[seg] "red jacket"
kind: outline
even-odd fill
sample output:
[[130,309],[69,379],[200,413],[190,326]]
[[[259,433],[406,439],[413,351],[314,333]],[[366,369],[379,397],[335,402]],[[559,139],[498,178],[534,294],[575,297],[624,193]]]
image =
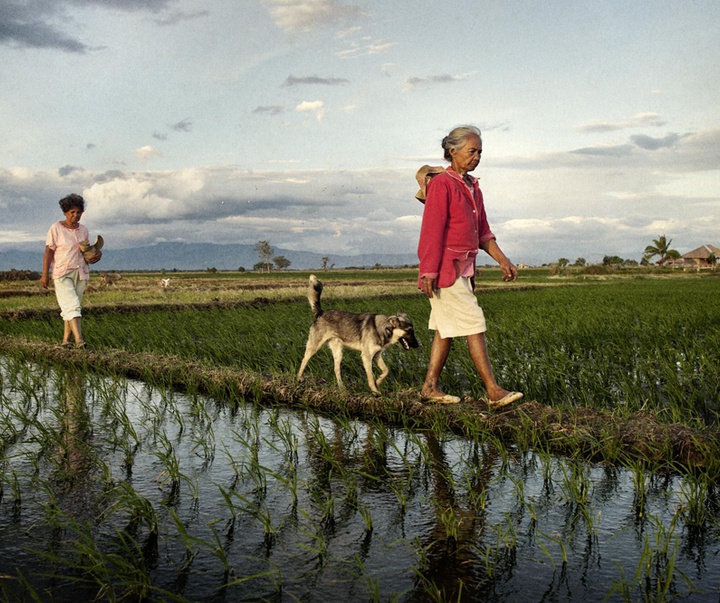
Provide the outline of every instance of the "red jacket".
[[476,178],[468,177],[472,183],[473,196],[459,174],[448,168],[445,172],[437,175],[428,184],[418,248],[419,266],[418,286],[422,277],[436,278],[436,288],[450,287],[457,279],[469,261],[474,267],[474,261],[480,247],[489,240],[495,238],[487,221],[482,195]]

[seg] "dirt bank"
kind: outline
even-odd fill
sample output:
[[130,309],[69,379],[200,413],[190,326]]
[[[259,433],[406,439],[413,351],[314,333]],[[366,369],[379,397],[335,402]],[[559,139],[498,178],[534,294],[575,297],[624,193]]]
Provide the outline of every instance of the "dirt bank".
[[470,437],[485,432],[526,447],[540,447],[549,451],[598,461],[625,462],[640,459],[669,466],[680,465],[709,469],[713,473],[720,457],[720,434],[715,430],[698,430],[685,425],[663,423],[647,412],[626,416],[579,407],[562,409],[532,401],[521,403],[499,412],[489,412],[483,402],[466,399],[458,405],[427,404],[421,401],[418,390],[408,390],[380,396],[341,392],[329,384],[310,381],[302,384],[287,376],[274,376],[193,362],[177,357],[137,354],[115,349],[95,351],[62,349],[59,345],[18,338],[0,340],[0,354],[43,363],[50,362],[60,366],[108,373],[206,394],[219,401],[232,404],[240,400],[250,400],[259,403],[306,407],[326,413],[345,413],[362,418],[372,417],[421,429],[441,427]]

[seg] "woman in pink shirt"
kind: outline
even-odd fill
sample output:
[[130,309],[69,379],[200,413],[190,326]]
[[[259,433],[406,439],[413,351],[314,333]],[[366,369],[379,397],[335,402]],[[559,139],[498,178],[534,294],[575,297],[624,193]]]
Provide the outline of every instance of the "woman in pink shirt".
[[84,208],[84,200],[80,195],[72,194],[58,201],[65,216],[64,220],[53,224],[48,231],[41,275],[41,286],[47,290],[49,283],[49,276],[51,265],[55,292],[64,322],[63,347],[71,347],[70,336],[74,337],[76,347],[84,348],[86,345],[83,339],[81,325],[81,301],[89,276],[88,263],[93,264],[100,260],[102,252],[98,250],[87,258],[84,257],[79,243],[89,241],[88,229],[80,223]]
[[493,409],[502,407],[522,398],[522,393],[504,390],[495,380],[487,351],[485,336],[486,326],[483,312],[474,293],[475,259],[480,248],[500,264],[504,281],[514,281],[517,277],[517,268],[505,255],[499,247],[487,221],[482,195],[477,180],[468,174],[478,166],[482,152],[481,132],[473,126],[460,126],[443,139],[444,158],[452,165],[429,179],[418,249],[419,265],[418,286],[430,300],[431,308],[429,328],[435,331],[426,378],[421,393],[426,400],[443,403],[458,403],[459,397],[443,393],[438,387],[438,380],[448,356],[453,337],[466,337],[470,354],[488,393],[488,405]]

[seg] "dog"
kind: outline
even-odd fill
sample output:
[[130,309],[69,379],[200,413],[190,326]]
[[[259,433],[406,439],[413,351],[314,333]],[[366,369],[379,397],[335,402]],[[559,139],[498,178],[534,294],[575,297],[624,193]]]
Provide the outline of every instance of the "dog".
[[103,285],[108,286],[115,285],[118,281],[122,279],[122,274],[118,273],[112,273],[114,274],[106,273],[101,274],[101,281]]
[[[355,313],[332,309],[323,311],[320,300],[323,285],[314,274],[309,277],[308,300],[314,316],[314,321],[310,329],[305,352],[297,377],[302,380],[304,372],[310,359],[326,342],[333,355],[335,376],[339,387],[344,388],[341,373],[341,365],[344,347],[360,351],[369,386],[374,393],[378,394],[378,387],[389,374],[389,370],[382,357],[382,352],[392,344],[400,343],[405,350],[419,347],[412,324],[405,313],[399,313],[395,316],[367,313]],[[376,380],[373,375],[373,361],[382,372]]]

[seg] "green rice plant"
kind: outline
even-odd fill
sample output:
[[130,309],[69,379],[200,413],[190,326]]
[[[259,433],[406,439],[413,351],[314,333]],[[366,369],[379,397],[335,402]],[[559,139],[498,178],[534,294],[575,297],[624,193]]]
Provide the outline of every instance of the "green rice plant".
[[648,484],[647,469],[646,463],[641,459],[631,464],[631,473],[634,490],[633,506],[635,514],[636,520],[642,520],[645,513],[647,498],[647,488]]
[[328,544],[324,527],[319,524],[302,508],[300,512],[305,521],[303,525],[299,527],[299,532],[309,538],[310,543],[298,543],[299,547],[311,552],[316,555],[319,561],[325,560],[328,553]]
[[364,522],[366,535],[368,535],[372,533],[374,529],[372,514],[372,512],[369,506],[365,504],[358,504],[358,510]]
[[699,529],[704,527],[710,518],[711,514],[708,508],[709,502],[709,486],[706,481],[692,476],[686,475],[682,481],[680,486],[681,504],[678,511],[682,516],[687,527],[694,529]]
[[437,514],[439,521],[443,528],[446,540],[451,543],[456,544],[457,542],[460,529],[460,525],[462,522],[462,518],[458,516],[455,509],[451,506],[444,507],[438,507]]
[[563,497],[566,502],[577,505],[584,505],[588,503],[590,499],[590,483],[587,465],[574,460],[559,464],[562,474]]
[[678,578],[682,580],[688,592],[693,592],[695,588],[690,578],[676,568],[676,562],[679,549],[679,542],[675,530],[676,521],[674,517],[667,527],[655,516],[650,518],[655,530],[655,544],[653,548],[651,535],[645,536],[641,553],[632,579],[628,580],[622,567],[617,565],[621,578],[613,581],[613,587],[607,596],[609,597],[616,593],[620,595],[623,601],[630,602],[640,600],[648,602],[656,602],[667,601],[680,595],[677,585]]
[[183,475],[180,469],[180,463],[173,445],[169,440],[165,431],[156,433],[156,446],[152,449],[152,454],[160,460],[164,467],[157,480],[161,486],[170,483],[171,488],[171,492],[176,492],[179,487]]
[[379,603],[381,600],[381,593],[378,579],[374,578],[367,569],[361,557],[356,553],[353,558],[351,572],[355,579],[362,579],[366,585],[367,591],[367,600],[374,603]]
[[[551,542],[557,544],[560,550],[563,567],[567,566],[568,558],[567,551],[567,547],[560,534],[557,534],[552,536],[541,531],[537,530],[536,533]],[[554,557],[546,546],[540,541],[536,539],[536,543],[550,560],[554,568],[555,566]]]
[[[263,527],[263,541],[268,552],[269,552],[273,545],[276,537],[280,529],[280,526],[275,526],[270,512],[266,504],[262,501],[255,502],[236,491],[232,490],[229,494],[232,501],[230,505],[233,509],[240,511],[234,513],[235,516],[240,517],[246,516],[253,519]],[[233,499],[237,499],[241,504],[235,505]]]

